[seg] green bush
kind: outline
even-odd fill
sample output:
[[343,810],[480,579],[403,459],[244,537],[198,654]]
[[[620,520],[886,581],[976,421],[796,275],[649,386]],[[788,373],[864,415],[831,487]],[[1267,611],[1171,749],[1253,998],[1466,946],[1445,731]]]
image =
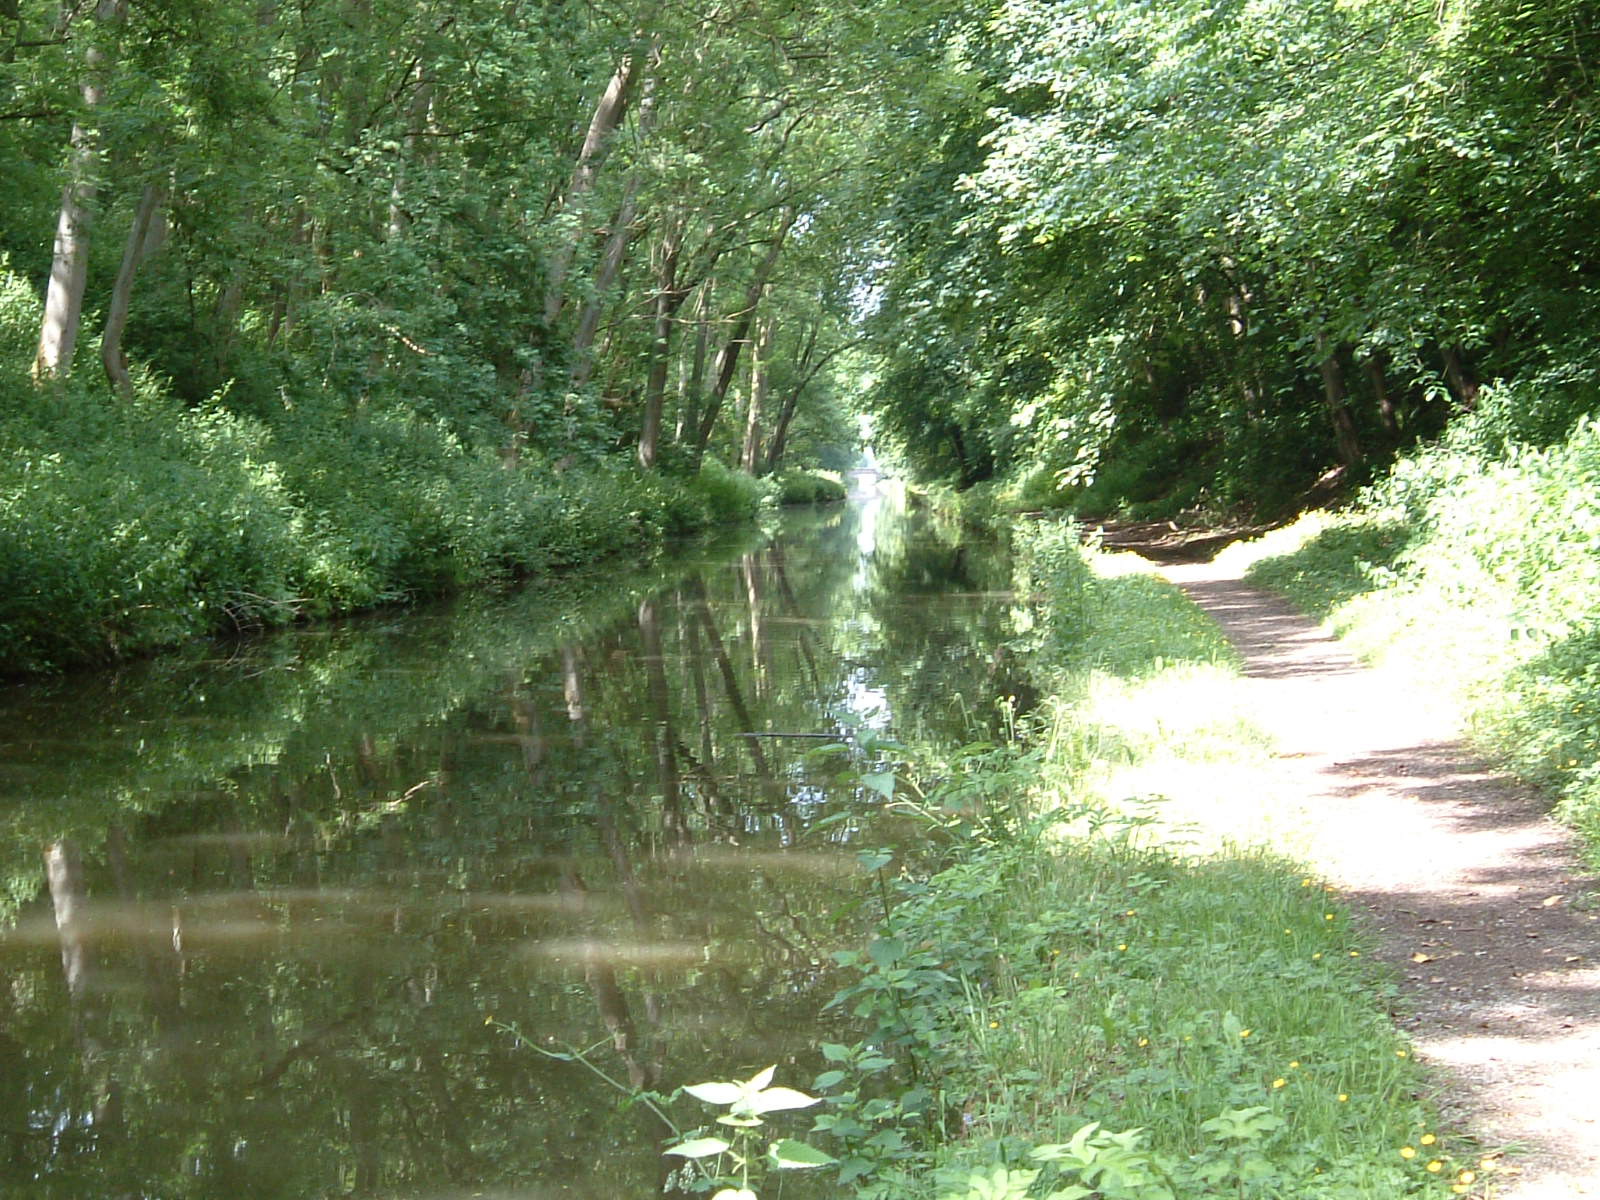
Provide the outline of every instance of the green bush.
[[[126,401],[78,382],[41,392],[19,379],[7,391],[8,412],[0,413],[0,580],[0,672],[34,671],[139,653],[198,635],[338,613],[587,561],[717,523],[751,518],[765,494],[756,480],[712,463],[693,481],[600,462],[557,473],[534,458],[507,464],[492,445],[468,443],[439,420],[315,394],[240,415],[221,399],[190,409],[150,384]],[[19,336],[23,320],[5,318],[0,337]],[[14,316],[19,303],[7,293],[0,308]]]
[[777,502],[782,505],[801,505],[844,501],[849,491],[837,476],[829,472],[793,469],[780,473],[775,479]]

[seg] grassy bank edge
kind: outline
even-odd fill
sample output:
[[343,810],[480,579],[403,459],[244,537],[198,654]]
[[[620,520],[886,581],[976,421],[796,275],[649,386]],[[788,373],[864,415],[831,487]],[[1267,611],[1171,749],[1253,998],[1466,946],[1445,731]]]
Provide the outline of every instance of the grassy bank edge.
[[697,475],[644,472],[618,460],[554,465],[534,456],[506,459],[485,436],[467,436],[402,411],[370,410],[315,394],[262,413],[233,412],[223,401],[195,410],[151,385],[127,400],[73,387],[0,412],[0,677],[116,662],[212,634],[252,630],[399,604],[472,587],[498,584],[651,548],[716,525],[750,520],[779,490],[709,459]]
[[[1234,655],[1213,623],[1164,581],[1081,549],[1075,528],[1054,523],[1019,532],[1017,640],[1053,693],[1018,745],[971,745],[943,758],[917,750],[899,773],[896,806],[920,817],[941,849],[935,870],[873,850],[862,857],[888,887],[884,919],[864,949],[839,956],[854,978],[835,1001],[868,1030],[856,1045],[824,1045],[830,1067],[809,1083],[826,1101],[805,1137],[835,1156],[840,1179],[862,1197],[976,1200],[1256,1197],[1371,1198],[1477,1194],[1492,1167],[1435,1128],[1427,1081],[1388,1015],[1395,992],[1338,898],[1291,861],[1255,846],[1195,847],[1162,819],[1160,799],[1114,792],[1123,768],[1160,759],[1178,764],[1261,750],[1238,736]],[[1218,700],[1215,719],[1194,719],[1196,688]]]

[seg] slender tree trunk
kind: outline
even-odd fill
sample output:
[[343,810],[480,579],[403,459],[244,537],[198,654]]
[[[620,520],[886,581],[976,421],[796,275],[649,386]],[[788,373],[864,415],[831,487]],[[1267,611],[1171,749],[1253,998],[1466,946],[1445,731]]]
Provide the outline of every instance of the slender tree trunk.
[[704,452],[735,374],[741,352],[746,342],[761,297],[781,255],[784,243],[797,215],[795,209],[786,206],[769,246],[767,254],[747,289],[743,306],[738,314],[735,326],[717,358],[713,388],[697,429],[694,451],[697,462]]
[[[620,126],[642,67],[642,56],[631,50],[621,58],[592,114],[562,205],[566,209],[571,209],[593,188],[608,140]],[[564,287],[581,235],[576,232],[559,246],[547,266],[544,320],[547,327],[555,322],[565,303]]]
[[675,433],[675,441],[680,445],[697,443],[701,408],[704,397],[705,371],[709,354],[710,339],[711,309],[716,285],[716,277],[708,277],[699,287],[694,316],[696,334],[688,380],[683,390]]
[[775,322],[769,317],[758,322],[758,333],[751,365],[751,377],[740,463],[741,469],[753,475],[757,468],[761,443],[761,419],[770,380],[770,361],[775,333]]
[[1363,455],[1354,421],[1350,411],[1342,372],[1336,352],[1328,347],[1325,335],[1317,334],[1317,346],[1321,359],[1319,366],[1323,387],[1323,397],[1335,434],[1339,457],[1346,468],[1353,469],[1361,462]]
[[1462,359],[1458,345],[1441,346],[1440,354],[1443,361],[1446,379],[1454,393],[1461,410],[1469,412],[1475,410],[1481,386],[1475,376]]
[[[34,379],[41,381],[66,375],[70,370],[81,321],[83,300],[87,279],[92,209],[97,191],[98,132],[95,124],[105,93],[106,58],[102,49],[92,44],[83,52],[82,112],[71,128],[68,179],[63,189],[40,339],[33,368]],[[126,0],[99,0],[95,9],[95,21],[106,25],[122,17]]]
[[637,213],[636,197],[639,186],[638,176],[629,178],[622,201],[612,223],[611,231],[594,281],[594,291],[582,309],[573,343],[573,367],[568,381],[573,390],[581,388],[588,382],[593,370],[593,342],[605,309],[606,297],[620,273]]
[[107,378],[114,389],[126,397],[133,389],[122,342],[131,305],[134,280],[139,267],[161,242],[158,224],[159,211],[164,199],[164,189],[154,183],[145,185],[132,220],[124,253],[112,291],[102,336],[101,357]]
[[1386,376],[1382,365],[1377,356],[1368,356],[1362,360],[1362,366],[1372,387],[1378,410],[1380,421],[1385,432],[1394,437],[1399,436],[1399,423],[1395,405],[1388,388]]
[[677,230],[674,225],[669,227],[663,239],[656,291],[653,303],[653,329],[642,410],[641,429],[637,452],[640,465],[647,470],[654,468],[657,459],[665,398],[666,383],[670,362],[670,343],[675,314],[685,298],[685,293],[678,288],[676,279],[680,246]]
[[815,350],[820,327],[820,323],[811,325],[799,364],[800,378],[786,394],[775,421],[766,457],[761,467],[760,475],[772,475],[780,469],[785,450],[789,427],[796,412],[801,395],[819,370],[838,350],[819,360],[815,360]]

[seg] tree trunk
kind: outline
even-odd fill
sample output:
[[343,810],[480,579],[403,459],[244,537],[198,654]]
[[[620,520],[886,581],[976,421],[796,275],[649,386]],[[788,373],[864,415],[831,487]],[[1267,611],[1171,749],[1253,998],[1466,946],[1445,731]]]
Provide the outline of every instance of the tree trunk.
[[635,176],[629,179],[618,211],[614,218],[601,262],[596,274],[593,293],[583,308],[573,342],[573,366],[569,379],[569,387],[575,391],[587,384],[593,369],[592,345],[605,307],[606,293],[611,289],[620,273],[637,213],[636,198],[639,186],[639,179]]
[[1321,359],[1319,366],[1323,387],[1323,397],[1335,434],[1339,457],[1345,468],[1353,469],[1361,462],[1363,455],[1354,421],[1350,411],[1342,371],[1339,364],[1336,351],[1328,349],[1326,336],[1318,333],[1316,343]]
[[821,367],[843,348],[843,346],[815,361],[815,351],[820,324],[813,324],[808,333],[806,344],[799,363],[801,377],[786,394],[775,422],[766,457],[760,472],[764,476],[772,475],[779,470],[785,451],[788,432],[802,394]]
[[[98,153],[97,111],[105,97],[106,54],[92,43],[83,54],[84,77],[81,86],[83,112],[71,128],[68,179],[63,191],[40,338],[33,369],[34,378],[40,382],[69,373],[81,322],[83,300],[87,279],[92,209],[97,190],[95,175]],[[94,15],[97,22],[104,24],[121,19],[126,0],[98,0]]]
[[675,440],[680,445],[697,443],[701,404],[704,397],[704,381],[710,341],[711,307],[716,285],[716,277],[708,277],[699,288],[694,317],[696,336],[688,380],[684,387],[675,432]]
[[130,309],[134,279],[144,260],[159,247],[162,237],[158,222],[159,210],[164,200],[164,188],[152,183],[145,186],[135,210],[123,256],[113,288],[102,335],[101,358],[107,378],[113,388],[125,397],[131,395],[132,385],[122,341]]
[[1472,372],[1464,363],[1457,345],[1441,346],[1440,352],[1444,365],[1445,375],[1461,409],[1467,412],[1475,410],[1481,386]]
[[761,443],[760,423],[770,377],[770,361],[775,333],[775,323],[770,317],[759,321],[756,345],[752,358],[750,388],[747,406],[745,428],[740,457],[740,468],[753,476],[756,470]]
[[[642,67],[641,55],[631,50],[621,58],[592,115],[562,206],[570,210],[593,187],[608,139],[620,126]],[[546,326],[554,323],[565,303],[563,287],[581,236],[576,232],[555,251],[547,268],[544,319]]]
[[696,461],[703,455],[737,368],[740,354],[748,338],[750,327],[761,297],[781,255],[784,242],[798,214],[792,207],[786,206],[769,246],[768,252],[747,289],[744,304],[737,316],[736,325],[718,355],[715,367],[715,379],[710,397],[699,423],[694,450]]
[[639,464],[646,470],[653,469],[657,460],[665,397],[666,382],[670,363],[669,353],[674,316],[687,294],[677,287],[677,272],[680,247],[676,227],[668,227],[662,243],[656,293],[653,304],[653,329],[642,410],[641,429],[637,452]]
[[1386,375],[1377,356],[1369,356],[1362,360],[1362,366],[1372,386],[1381,424],[1386,433],[1394,437],[1399,436],[1399,423],[1395,406],[1387,385]]

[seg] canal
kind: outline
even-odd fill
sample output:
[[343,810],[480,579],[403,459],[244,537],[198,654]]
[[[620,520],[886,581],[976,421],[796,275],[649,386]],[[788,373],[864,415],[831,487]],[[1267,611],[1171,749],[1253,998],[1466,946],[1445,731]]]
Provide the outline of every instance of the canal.
[[993,734],[997,696],[1017,690],[1004,653],[1011,573],[1003,550],[881,501],[785,515],[776,530],[735,532],[646,564],[615,564],[516,592],[189,650],[107,672],[0,688],[0,1195],[50,1198],[623,1197],[659,1195],[666,1175],[660,1123],[623,1093],[740,1076],[777,1063],[779,1083],[805,1087],[817,1067],[816,1043],[849,1038],[819,1013],[837,985],[829,952],[859,940],[875,904],[856,852],[899,835],[865,776],[885,768],[882,739],[949,747]]

